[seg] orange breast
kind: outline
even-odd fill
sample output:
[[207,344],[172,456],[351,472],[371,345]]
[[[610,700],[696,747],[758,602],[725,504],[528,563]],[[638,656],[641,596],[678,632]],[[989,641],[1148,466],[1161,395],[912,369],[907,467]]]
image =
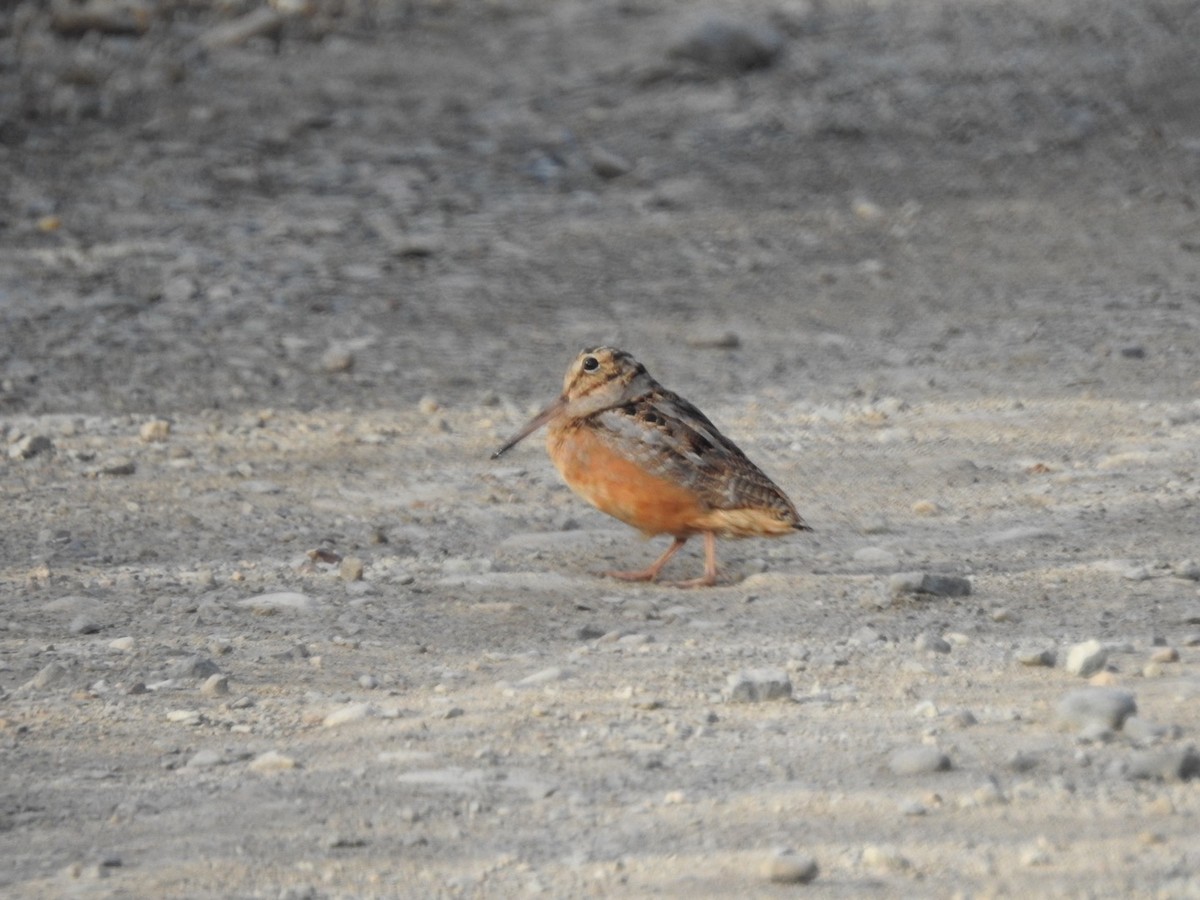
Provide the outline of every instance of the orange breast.
[[595,436],[590,429],[565,425],[550,429],[547,440],[548,453],[568,486],[576,493],[602,511],[650,535],[665,534],[685,536],[700,532],[699,522],[708,511],[695,494],[679,484],[653,476],[635,463],[619,455]]

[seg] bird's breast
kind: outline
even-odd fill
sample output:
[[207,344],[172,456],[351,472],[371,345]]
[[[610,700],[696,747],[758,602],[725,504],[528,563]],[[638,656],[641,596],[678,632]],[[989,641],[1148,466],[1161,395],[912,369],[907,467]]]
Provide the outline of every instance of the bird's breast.
[[577,421],[552,424],[547,437],[547,450],[552,461],[569,487],[577,494],[602,511],[650,535],[663,534],[683,536],[704,530],[702,522],[709,510],[697,493],[678,483],[653,475],[636,459],[621,453],[588,426]]

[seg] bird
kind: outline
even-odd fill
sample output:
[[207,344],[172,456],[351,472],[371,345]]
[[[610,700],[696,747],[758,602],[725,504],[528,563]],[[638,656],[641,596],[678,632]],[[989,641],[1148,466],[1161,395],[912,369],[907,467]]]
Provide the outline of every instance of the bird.
[[674,583],[680,587],[713,586],[718,580],[715,539],[778,536],[812,530],[798,513],[791,499],[694,405],[664,387],[628,352],[605,345],[582,350],[567,369],[561,394],[491,455],[494,460],[543,426],[548,426],[546,444],[548,455],[568,487],[599,510],[651,536],[666,534],[675,539],[662,555],[645,569],[603,573],[619,580],[655,582],[665,565],[693,536],[704,535],[705,563],[703,576]]

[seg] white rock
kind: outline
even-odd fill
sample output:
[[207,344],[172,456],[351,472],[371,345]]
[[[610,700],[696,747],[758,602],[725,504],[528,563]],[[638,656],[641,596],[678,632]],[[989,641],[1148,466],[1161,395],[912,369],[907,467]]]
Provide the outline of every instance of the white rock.
[[368,718],[378,714],[376,708],[370,703],[361,702],[349,704],[333,711],[326,715],[322,722],[323,727],[329,728],[336,727]]
[[914,746],[896,751],[889,760],[889,767],[894,774],[906,776],[925,774],[951,769],[951,760],[947,755],[935,747],[925,746]]
[[1108,652],[1105,646],[1095,639],[1072,646],[1068,652],[1065,668],[1068,673],[1085,677],[1089,676],[1103,669],[1107,660]]
[[523,678],[517,682],[517,686],[527,687],[543,685],[562,680],[571,677],[568,671],[560,667],[552,666],[534,673]]
[[307,612],[316,609],[318,605],[314,599],[302,593],[296,592],[274,592],[253,596],[237,602],[237,606],[260,612],[288,611]]
[[815,879],[819,872],[819,867],[815,859],[805,854],[797,853],[789,848],[775,852],[763,865],[763,876],[771,882],[781,884],[805,884]]
[[295,759],[274,750],[270,750],[260,754],[250,762],[248,769],[260,773],[270,773],[290,770],[298,767]]

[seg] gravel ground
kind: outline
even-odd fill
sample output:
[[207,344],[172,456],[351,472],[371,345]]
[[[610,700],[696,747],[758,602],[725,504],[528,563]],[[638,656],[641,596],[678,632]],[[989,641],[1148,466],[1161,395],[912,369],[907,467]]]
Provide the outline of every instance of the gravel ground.
[[[278,4],[24,1],[0,7],[0,893],[15,897],[820,897],[1200,897],[1200,526],[1200,56],[1200,15],[1193,3],[776,1],[695,5],[661,0]],[[597,570],[641,567],[661,550],[574,498],[533,440],[494,463],[488,453],[550,397],[580,345],[624,346],[663,383],[696,403],[793,497],[815,532],[775,541],[721,542],[722,584],[695,591],[605,581]],[[668,574],[696,575],[703,553],[689,545]]]

